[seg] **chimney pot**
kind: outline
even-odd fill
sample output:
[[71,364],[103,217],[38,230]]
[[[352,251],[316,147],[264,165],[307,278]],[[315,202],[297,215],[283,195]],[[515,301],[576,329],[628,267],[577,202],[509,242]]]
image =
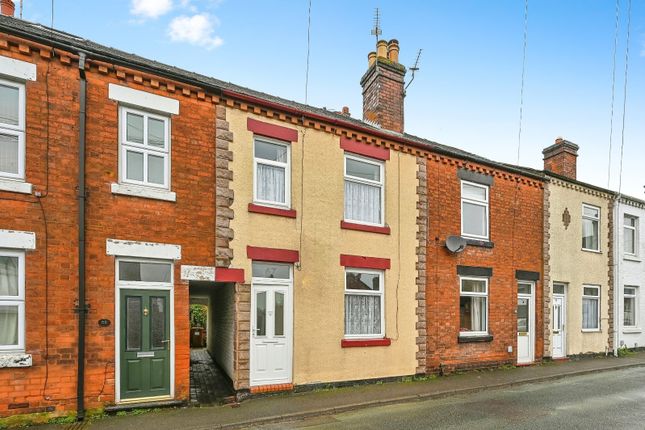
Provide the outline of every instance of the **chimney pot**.
[[5,16],[9,16],[13,17],[15,12],[15,3],[11,0],[0,0],[0,14]]
[[577,175],[577,159],[579,146],[560,137],[555,139],[555,143],[543,150],[544,160],[544,170],[552,172],[575,180]]
[[376,59],[376,53],[377,52],[373,51],[368,54],[368,67],[370,67],[375,63]]
[[392,39],[388,44],[388,58],[391,62],[396,63],[400,62],[399,61],[399,44],[397,40],[396,39]]
[[388,43],[384,40],[379,40],[377,43],[377,56],[383,58],[387,58],[387,49]]

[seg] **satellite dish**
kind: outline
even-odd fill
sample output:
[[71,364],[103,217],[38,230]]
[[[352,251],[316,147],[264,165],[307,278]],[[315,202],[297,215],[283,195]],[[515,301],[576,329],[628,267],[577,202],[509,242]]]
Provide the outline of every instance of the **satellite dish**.
[[465,248],[467,244],[466,240],[460,236],[456,236],[448,236],[446,239],[445,245],[448,250],[453,253],[457,253],[462,252]]

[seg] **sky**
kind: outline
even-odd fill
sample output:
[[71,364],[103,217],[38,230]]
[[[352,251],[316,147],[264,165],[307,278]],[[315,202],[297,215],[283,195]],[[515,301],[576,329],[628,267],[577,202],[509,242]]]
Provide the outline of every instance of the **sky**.
[[[362,117],[361,77],[367,68],[367,53],[375,48],[375,39],[371,34],[375,7],[381,9],[383,38],[400,40],[400,61],[408,67],[414,64],[418,50],[422,49],[420,68],[405,98],[405,132],[515,165],[520,142],[520,165],[542,169],[542,150],[560,136],[579,145],[578,179],[602,187],[619,188],[621,145],[623,151],[622,192],[645,200],[645,0],[632,0],[630,35],[627,45],[628,0],[620,0],[615,76],[612,80],[616,16],[616,0],[529,0],[522,125],[520,141],[520,100],[524,35],[524,0],[397,1],[379,0],[311,0],[310,66],[307,104],[337,110],[347,105],[354,118]],[[291,100],[305,101],[308,15],[309,0],[118,0],[102,1],[54,0],[54,27],[112,47]],[[52,0],[23,0],[23,19],[50,25]],[[612,82],[615,89],[612,124]],[[629,67],[625,92],[625,64]]]

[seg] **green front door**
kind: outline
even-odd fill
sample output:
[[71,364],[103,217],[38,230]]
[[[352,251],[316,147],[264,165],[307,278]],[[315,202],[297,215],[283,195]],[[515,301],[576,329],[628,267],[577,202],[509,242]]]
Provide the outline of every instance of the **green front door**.
[[170,308],[169,291],[140,289],[120,289],[120,398],[123,400],[135,398],[166,396],[170,395]]

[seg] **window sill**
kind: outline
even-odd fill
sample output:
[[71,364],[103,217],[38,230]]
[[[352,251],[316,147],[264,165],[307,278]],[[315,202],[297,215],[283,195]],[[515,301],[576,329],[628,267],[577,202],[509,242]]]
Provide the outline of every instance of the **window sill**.
[[17,193],[28,194],[32,194],[32,184],[23,181],[15,180],[0,178],[0,191],[5,191]]
[[635,327],[633,328],[625,328],[621,331],[626,334],[635,334],[642,333],[642,329],[640,328]]
[[111,192],[114,194],[123,195],[153,199],[174,202],[176,201],[176,193],[166,190],[134,185],[117,183],[111,183]]
[[459,335],[458,338],[458,343],[471,343],[488,342],[492,342],[493,340],[493,336],[491,335]]
[[581,332],[584,333],[600,333],[603,332],[599,329],[581,329]]
[[636,256],[624,255],[623,258],[624,260],[634,262],[638,262],[638,263],[642,262],[642,260]]
[[260,205],[252,203],[248,203],[248,211],[254,213],[264,214],[284,217],[291,218],[296,218],[297,214],[296,210],[290,209],[285,209],[279,208]]
[[0,368],[17,368],[32,367],[32,355],[20,352],[0,352]]
[[476,239],[475,239],[464,237],[465,241],[466,239],[466,244],[471,246],[487,248],[491,249],[494,247],[494,243],[488,240]]
[[586,252],[588,252],[598,254],[602,254],[602,251],[598,250],[589,249],[581,248],[581,251]]
[[341,339],[341,348],[363,347],[388,346],[392,343],[390,338],[383,338],[379,339]]
[[389,235],[391,234],[391,230],[389,226],[375,226],[355,223],[342,220],[341,219],[340,224],[341,229],[369,232],[382,234]]

